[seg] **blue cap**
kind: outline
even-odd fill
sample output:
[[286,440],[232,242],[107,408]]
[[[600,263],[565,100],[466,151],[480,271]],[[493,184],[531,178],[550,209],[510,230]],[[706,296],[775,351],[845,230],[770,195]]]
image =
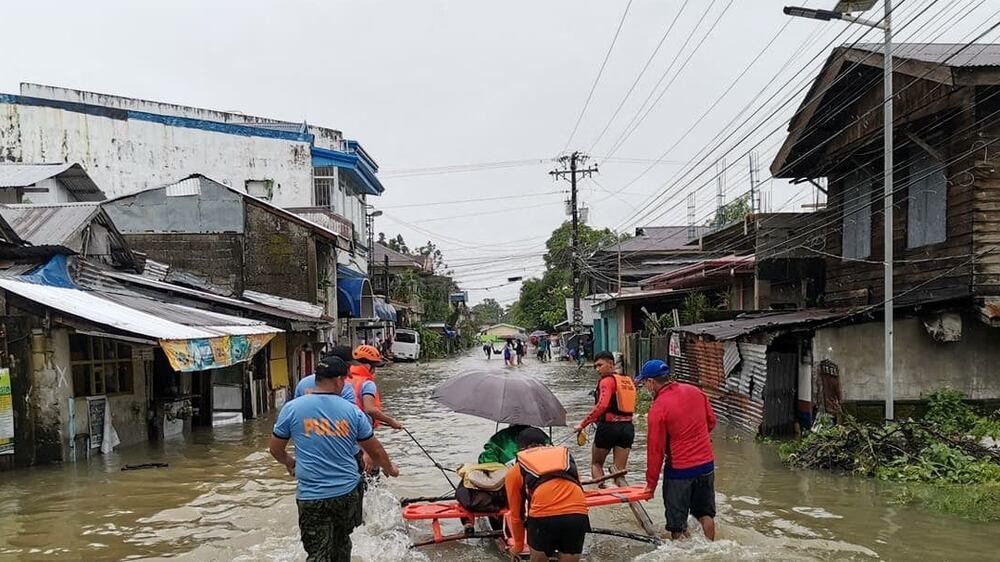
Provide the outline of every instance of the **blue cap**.
[[670,374],[670,369],[668,364],[661,360],[650,360],[643,365],[639,374],[635,378],[635,382],[641,382],[647,379],[663,377]]

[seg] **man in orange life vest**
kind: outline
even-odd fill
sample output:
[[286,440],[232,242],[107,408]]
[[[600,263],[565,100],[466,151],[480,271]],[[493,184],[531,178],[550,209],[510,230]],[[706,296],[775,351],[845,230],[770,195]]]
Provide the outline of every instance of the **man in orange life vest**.
[[604,463],[613,449],[614,472],[619,472],[625,470],[634,438],[634,427],[632,419],[635,409],[637,394],[635,385],[630,377],[616,373],[614,356],[607,351],[596,354],[594,365],[600,376],[596,393],[596,405],[584,420],[574,429],[579,434],[589,425],[596,422],[597,426],[592,452],[592,476],[595,480],[604,477]]
[[376,347],[369,345],[362,345],[355,348],[353,354],[356,364],[350,366],[350,381],[354,389],[354,394],[358,407],[371,419],[373,427],[377,428],[383,423],[396,430],[403,429],[401,424],[382,410],[381,399],[375,381],[375,368],[385,366],[381,353]]
[[588,508],[574,459],[565,447],[547,446],[548,436],[540,429],[532,427],[524,430],[518,435],[518,448],[517,461],[506,476],[505,484],[511,520],[511,535],[514,539],[513,554],[523,551],[526,534],[531,562],[546,562],[557,553],[559,562],[577,562],[582,552],[586,533],[590,531]]

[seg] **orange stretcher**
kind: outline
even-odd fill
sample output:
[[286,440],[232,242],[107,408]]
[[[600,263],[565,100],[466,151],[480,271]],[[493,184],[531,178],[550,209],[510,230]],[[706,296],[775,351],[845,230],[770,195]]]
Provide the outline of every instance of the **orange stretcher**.
[[[504,523],[502,531],[496,531],[498,546],[509,552],[514,542],[507,531],[509,515],[507,508],[494,513],[477,513],[469,511],[454,500],[417,502],[404,506],[402,513],[404,519],[412,521],[430,520],[433,539],[420,544],[434,544],[467,538],[483,537],[484,535],[468,532],[457,535],[444,535],[441,528],[441,520],[459,520],[471,526],[473,522],[485,518],[502,519]],[[643,485],[588,490],[584,492],[588,508],[600,507],[618,504],[628,504],[652,499],[652,493],[645,490]]]

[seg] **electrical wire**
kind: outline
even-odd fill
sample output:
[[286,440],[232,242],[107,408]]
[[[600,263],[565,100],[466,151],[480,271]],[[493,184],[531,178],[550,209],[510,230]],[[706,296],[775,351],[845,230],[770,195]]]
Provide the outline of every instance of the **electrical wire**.
[[623,25],[628,14],[633,0],[629,0],[623,12],[611,42],[589,92],[584,105],[578,117],[561,153],[566,153],[573,140],[587,110],[616,43],[621,32]]
[[595,147],[604,136],[626,103],[664,44],[670,34],[687,6],[690,0],[685,0],[671,21],[669,25],[643,67],[605,125],[587,151],[589,153],[593,151]]

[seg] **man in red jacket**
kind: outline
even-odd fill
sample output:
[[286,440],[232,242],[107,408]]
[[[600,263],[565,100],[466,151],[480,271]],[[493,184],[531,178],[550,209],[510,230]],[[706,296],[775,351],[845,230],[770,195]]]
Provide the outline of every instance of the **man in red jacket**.
[[[664,473],[663,495],[666,512],[667,528],[674,540],[688,536],[687,521],[689,513],[698,520],[708,540],[715,540],[714,457],[710,435],[716,424],[716,417],[705,394],[695,386],[675,381],[670,375],[669,365],[659,360],[652,360],[643,365],[635,382],[641,382],[654,398],[648,417],[646,487],[651,493],[657,485],[662,465]],[[669,445],[669,455],[663,461]]]

